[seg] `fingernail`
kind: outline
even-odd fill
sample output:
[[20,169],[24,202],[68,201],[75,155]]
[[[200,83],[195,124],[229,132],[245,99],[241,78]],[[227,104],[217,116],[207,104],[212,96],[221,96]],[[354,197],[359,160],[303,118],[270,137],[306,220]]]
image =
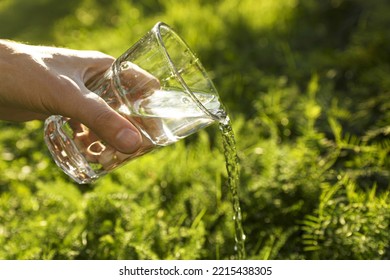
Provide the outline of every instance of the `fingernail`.
[[136,131],[132,130],[128,128],[124,128],[117,134],[116,139],[116,147],[120,152],[127,153],[132,153],[139,149],[139,148],[141,144],[141,138],[140,134]]

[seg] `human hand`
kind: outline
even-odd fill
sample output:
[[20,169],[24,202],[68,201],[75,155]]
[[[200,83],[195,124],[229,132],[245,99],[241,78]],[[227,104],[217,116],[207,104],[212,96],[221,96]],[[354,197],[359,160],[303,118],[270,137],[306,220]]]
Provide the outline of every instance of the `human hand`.
[[[82,123],[89,128],[99,137],[119,151],[128,154],[135,152],[142,145],[142,139],[137,129],[127,120],[115,111],[97,95],[89,90],[85,85],[89,81],[102,74],[110,67],[115,58],[96,51],[83,51],[41,46],[32,46],[4,40],[0,40],[0,119],[14,121],[27,121],[37,119],[43,120],[51,115],[61,115]],[[152,79],[140,70],[139,77],[143,79]]]

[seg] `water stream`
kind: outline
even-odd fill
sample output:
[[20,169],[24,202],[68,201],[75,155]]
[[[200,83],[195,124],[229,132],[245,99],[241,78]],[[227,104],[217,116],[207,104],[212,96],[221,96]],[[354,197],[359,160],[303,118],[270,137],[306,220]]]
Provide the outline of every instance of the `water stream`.
[[242,224],[242,216],[240,204],[239,196],[238,192],[240,184],[239,180],[240,174],[239,165],[234,134],[230,121],[228,117],[226,117],[225,121],[219,123],[219,125],[222,136],[226,166],[228,177],[228,184],[229,186],[234,214],[233,218],[234,222],[235,232],[235,250],[237,255],[237,259],[245,259],[246,255],[245,244],[245,235]]

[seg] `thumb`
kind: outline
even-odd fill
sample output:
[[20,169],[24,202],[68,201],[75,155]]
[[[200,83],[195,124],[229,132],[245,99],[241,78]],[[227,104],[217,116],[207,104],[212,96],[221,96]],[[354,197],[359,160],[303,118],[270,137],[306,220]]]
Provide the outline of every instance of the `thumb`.
[[101,98],[94,93],[90,93],[85,95],[79,107],[77,119],[93,131],[96,135],[119,151],[123,153],[129,154],[133,153],[139,149],[142,143],[141,135],[137,128],[129,121],[114,110]]

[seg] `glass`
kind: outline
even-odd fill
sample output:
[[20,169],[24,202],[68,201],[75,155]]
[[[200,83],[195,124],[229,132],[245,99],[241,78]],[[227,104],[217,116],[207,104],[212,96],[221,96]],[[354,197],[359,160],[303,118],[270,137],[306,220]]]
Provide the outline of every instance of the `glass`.
[[[168,25],[159,22],[140,40],[116,60],[101,78],[90,83],[86,86],[105,100],[110,106],[135,125],[141,133],[143,140],[142,146],[134,154],[124,154],[105,143],[84,125],[66,117],[58,116],[51,116],[45,122],[45,140],[49,150],[58,166],[62,168],[65,173],[79,183],[90,183],[128,161],[160,147],[169,145],[217,121],[221,122],[227,117],[219,99],[217,91],[200,62],[187,45]],[[137,77],[140,72],[142,77]]]

